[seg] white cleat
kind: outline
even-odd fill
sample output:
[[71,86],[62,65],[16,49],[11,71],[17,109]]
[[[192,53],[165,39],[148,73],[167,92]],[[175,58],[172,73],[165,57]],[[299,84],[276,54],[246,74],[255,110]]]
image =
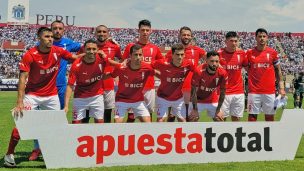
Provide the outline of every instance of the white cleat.
[[4,166],[7,167],[12,167],[10,168],[15,167],[16,167],[15,158],[14,160],[14,155],[12,154],[8,154],[10,155],[5,155],[4,158]]

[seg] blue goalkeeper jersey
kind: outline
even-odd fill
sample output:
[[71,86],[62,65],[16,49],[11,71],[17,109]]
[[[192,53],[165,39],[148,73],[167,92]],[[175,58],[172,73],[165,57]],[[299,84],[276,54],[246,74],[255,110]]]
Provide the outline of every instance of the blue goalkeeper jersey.
[[[60,41],[53,42],[53,45],[64,48],[65,49],[70,52],[78,52],[81,46],[81,44],[70,39],[66,38],[61,38]],[[59,86],[63,86],[67,84],[66,76],[67,68],[68,61],[61,58],[60,65],[57,77],[56,84],[57,88]]]

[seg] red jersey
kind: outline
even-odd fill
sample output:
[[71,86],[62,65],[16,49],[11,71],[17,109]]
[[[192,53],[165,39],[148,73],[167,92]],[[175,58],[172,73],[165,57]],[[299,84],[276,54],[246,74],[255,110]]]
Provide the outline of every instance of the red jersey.
[[[199,62],[199,60],[205,56],[206,55],[206,51],[203,49],[197,46],[193,46],[191,45],[185,48],[185,58],[191,61],[193,65],[197,66]],[[173,59],[172,58],[172,51],[170,51],[172,50],[168,51],[165,57],[169,60]]]
[[72,65],[70,71],[69,77],[68,84],[73,86],[76,82],[76,86],[74,92],[74,98],[83,98],[92,97],[98,95],[103,94],[103,82],[102,77],[104,73],[105,67],[107,63],[105,59],[99,57],[99,55],[96,55],[96,59],[95,62],[89,64],[84,62],[83,57],[76,60]]
[[232,53],[228,52],[223,48],[218,51],[220,55],[220,63],[223,68],[227,71],[228,77],[227,83],[226,86],[226,95],[233,94],[243,94],[244,92],[243,80],[242,75],[242,68],[248,66],[248,60],[246,54],[243,50],[238,50]]
[[[203,49],[197,46],[193,46],[191,45],[185,48],[185,59],[186,59],[190,60],[195,67],[198,66],[199,60],[203,58],[206,54],[206,51]],[[193,74],[191,71],[186,78],[184,82],[183,89],[183,91],[191,91],[191,82]],[[166,58],[169,60],[173,59],[172,58],[172,52],[171,50],[166,54]]]
[[275,50],[269,47],[262,51],[259,51],[255,48],[247,51],[247,55],[249,63],[248,80],[249,93],[262,94],[271,94],[275,93],[275,71],[274,66],[279,64],[280,63],[279,59],[278,54]]
[[186,77],[189,73],[189,72],[194,70],[194,67],[191,61],[187,60],[184,59],[182,65],[179,67],[174,66],[171,61],[170,61],[163,59],[164,60],[159,60],[152,64],[153,67],[161,72],[160,77],[161,83],[159,87],[157,92],[157,96],[158,96],[165,99],[169,101],[174,101],[179,99],[183,97],[182,89],[183,83]]
[[[151,43],[146,44],[144,45],[137,42],[137,44],[141,45],[142,46],[143,56],[143,61],[146,62],[150,63],[155,61],[156,60],[163,59],[163,57],[161,53],[159,48],[155,45]],[[145,86],[144,85],[144,89],[154,89],[154,76],[150,76]],[[126,59],[130,57],[130,50],[131,48],[135,43],[129,43],[126,47],[123,55],[123,59]]]
[[149,77],[154,76],[154,71],[150,64],[143,62],[141,64],[141,68],[137,70],[132,70],[130,67],[130,62],[129,62],[126,67],[120,65],[116,66],[113,72],[114,73],[111,73],[112,77],[119,77],[118,89],[115,100],[121,102],[133,103],[135,102],[144,101],[143,89]]
[[43,97],[48,96],[52,96],[57,94],[56,81],[57,76],[60,63],[60,59],[63,58],[70,61],[73,61],[72,54],[62,48],[56,46],[52,46],[49,53],[41,53],[36,46],[27,51],[19,63],[19,67],[21,71],[29,72],[29,75],[25,90],[25,94],[30,94]]
[[[119,46],[111,41],[107,41],[102,44],[98,45],[99,50],[103,50],[103,51],[106,55],[108,59],[114,60],[114,57],[116,57],[120,59],[122,58],[122,54]],[[110,78],[103,80],[103,89],[107,91],[110,90],[114,90],[114,79],[110,77]],[[114,68],[107,61],[105,69],[104,73],[110,73],[112,72]],[[84,47],[81,47],[79,53],[83,53],[84,51]]]
[[207,64],[204,64],[197,67],[196,70],[193,75],[192,81],[192,85],[198,88],[197,91],[197,97],[198,103],[217,103],[219,99],[219,89],[227,87],[226,86],[226,82],[228,78],[227,73],[224,69],[219,67],[216,72],[216,73],[212,75],[207,72]]

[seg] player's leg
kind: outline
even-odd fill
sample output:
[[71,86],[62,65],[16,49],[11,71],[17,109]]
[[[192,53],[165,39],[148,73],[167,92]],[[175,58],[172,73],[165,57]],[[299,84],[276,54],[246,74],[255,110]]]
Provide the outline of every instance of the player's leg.
[[299,108],[302,108],[303,96],[304,93],[302,91],[300,94],[299,104]]
[[150,114],[150,117],[152,123],[152,115],[154,111],[155,105],[155,89],[151,89],[149,90],[145,90],[144,95],[144,101],[147,108]]
[[97,123],[104,123],[104,100],[103,95],[98,95],[96,96],[88,98],[91,99],[88,102],[90,114],[91,115],[89,116],[94,118],[94,122]]
[[72,113],[72,124],[80,124],[85,123],[87,123],[82,121],[87,117],[87,111],[89,111],[87,100],[87,98],[74,98],[73,102]]
[[123,121],[125,114],[128,110],[130,107],[131,106],[127,103],[121,102],[115,102],[115,108],[116,108],[114,112],[115,116],[114,117],[114,122],[117,123],[123,123]]
[[244,94],[236,94],[238,95],[233,95],[233,99],[232,99],[230,108],[231,118],[232,121],[240,121],[240,118],[244,117],[243,116],[244,111],[245,107],[245,98]]
[[213,121],[218,122],[224,121],[222,118],[216,117],[215,112],[216,114],[216,109],[218,105],[218,103],[205,103],[207,104],[203,104],[205,109],[207,110],[207,115],[213,119]]
[[156,104],[157,108],[157,122],[164,122],[167,116],[168,108],[169,105],[168,104],[166,100],[157,96],[157,106]]
[[[226,120],[230,115],[231,107],[232,95],[225,95],[225,98],[223,103],[221,107],[221,110],[223,113],[224,120],[226,121]],[[232,115],[231,118],[232,120]]]
[[186,117],[187,117],[185,113],[183,114],[182,110],[184,107],[184,99],[182,98],[180,99],[179,99],[175,101],[171,102],[171,104],[170,104],[172,107],[172,112],[177,118],[178,122],[186,122]]
[[63,86],[57,86],[58,95],[60,103],[60,109],[62,110],[64,107],[65,93],[66,89],[66,85],[61,85]]
[[127,123],[134,123],[135,121],[135,117],[134,113],[132,109],[130,109],[129,108],[128,113]]
[[104,122],[107,123],[111,123],[111,120],[112,110],[115,106],[115,94],[114,90],[108,90],[110,91],[105,91],[103,97],[104,95],[104,108],[105,106],[104,115]]
[[16,164],[14,158],[15,149],[20,139],[20,136],[17,128],[15,128],[17,127],[13,128],[11,135],[10,141],[8,147],[6,155],[4,157],[4,166],[7,167],[16,167]]
[[253,122],[257,121],[257,117],[261,110],[261,95],[259,94],[253,94],[249,93],[248,96],[248,113],[249,113],[248,117],[248,121]]
[[134,112],[135,117],[139,119],[141,123],[142,122],[151,122],[151,119],[150,114],[144,103],[145,102],[137,102],[132,104],[132,108]]
[[262,110],[265,114],[265,121],[274,121],[274,116],[276,112],[276,110],[274,108],[275,94],[263,94],[261,95],[262,97]]

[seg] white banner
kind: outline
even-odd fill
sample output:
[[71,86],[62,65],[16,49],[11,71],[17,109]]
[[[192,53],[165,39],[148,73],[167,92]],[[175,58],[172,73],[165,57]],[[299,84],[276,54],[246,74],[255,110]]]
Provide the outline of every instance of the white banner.
[[92,167],[126,165],[176,164],[187,163],[232,162],[258,161],[273,160],[293,160],[295,156],[301,138],[304,131],[304,111],[300,109],[296,110],[284,110],[281,121],[275,122],[225,122],[221,123],[209,122],[185,123],[139,123],[129,124],[125,123],[119,124],[68,124],[64,111],[25,111],[23,117],[15,120],[18,129],[23,140],[34,139],[38,139],[47,168],[61,168]]
[[8,6],[7,21],[8,23],[17,24],[28,24],[29,22],[29,0],[8,0]]

